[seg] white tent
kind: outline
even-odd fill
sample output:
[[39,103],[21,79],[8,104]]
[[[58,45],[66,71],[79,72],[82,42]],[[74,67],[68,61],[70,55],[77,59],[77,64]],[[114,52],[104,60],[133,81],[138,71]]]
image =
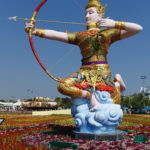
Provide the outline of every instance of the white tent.
[[22,103],[19,98],[16,103],[13,104],[13,109],[18,108],[16,107],[21,107]]

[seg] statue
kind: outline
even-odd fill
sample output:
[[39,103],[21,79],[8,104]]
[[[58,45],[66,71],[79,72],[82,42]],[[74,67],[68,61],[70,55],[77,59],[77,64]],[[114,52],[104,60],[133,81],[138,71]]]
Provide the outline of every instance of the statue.
[[117,21],[113,20],[114,19],[103,18],[105,12],[106,6],[102,6],[99,0],[89,0],[88,4],[87,4],[85,9],[86,13],[85,18],[87,26],[86,30],[82,32],[68,33],[70,32],[60,32],[52,30],[46,30],[35,28],[35,24],[31,23],[25,23],[25,30],[31,34],[47,39],[56,40],[67,43],[72,44],[79,46],[81,52],[82,58],[82,64],[79,70],[67,77],[59,80],[58,87],[59,92],[65,95],[72,97],[72,114],[75,118],[76,128],[77,126],[77,131],[85,133],[92,133],[115,132],[116,127],[121,121],[123,114],[120,108],[120,93],[126,89],[126,87],[120,74],[116,74],[114,79],[112,79],[109,65],[107,61],[107,53],[108,55],[110,45],[117,41],[127,38],[136,34],[143,30],[140,25],[134,23]]

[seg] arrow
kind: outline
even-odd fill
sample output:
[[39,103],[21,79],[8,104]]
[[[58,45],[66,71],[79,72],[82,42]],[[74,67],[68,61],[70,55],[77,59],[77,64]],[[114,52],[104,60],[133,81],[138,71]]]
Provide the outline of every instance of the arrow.
[[[37,22],[44,22],[57,23],[70,24],[83,25],[88,25],[83,23],[70,22],[66,22],[56,21],[42,20],[34,20]],[[23,18],[19,18],[17,16],[11,17],[10,17],[7,19],[15,21],[20,20],[27,21],[31,21],[32,19]]]

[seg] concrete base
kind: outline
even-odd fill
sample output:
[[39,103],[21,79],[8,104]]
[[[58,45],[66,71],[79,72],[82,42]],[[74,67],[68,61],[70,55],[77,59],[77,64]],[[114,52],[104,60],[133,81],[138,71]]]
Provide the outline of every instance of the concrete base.
[[125,139],[125,134],[126,132],[124,131],[116,130],[116,132],[112,132],[111,134],[111,132],[107,133],[97,134],[86,133],[82,133],[74,131],[73,131],[75,139],[79,140],[77,139],[91,140],[104,141],[102,140],[111,141],[121,140]]
[[66,109],[62,110],[57,110],[43,111],[32,111],[32,115],[46,115],[59,114],[65,114],[63,115],[67,114],[65,115],[71,114],[71,110],[69,109]]

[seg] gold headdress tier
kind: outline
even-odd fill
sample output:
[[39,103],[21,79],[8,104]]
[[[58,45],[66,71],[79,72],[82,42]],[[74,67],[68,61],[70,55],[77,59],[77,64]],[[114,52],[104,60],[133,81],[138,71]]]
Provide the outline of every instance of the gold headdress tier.
[[104,14],[106,9],[106,5],[104,6],[102,6],[101,2],[100,4],[100,0],[89,0],[89,1],[85,8],[87,9],[88,8],[92,7],[96,7],[96,8],[99,14],[100,12],[103,16]]

